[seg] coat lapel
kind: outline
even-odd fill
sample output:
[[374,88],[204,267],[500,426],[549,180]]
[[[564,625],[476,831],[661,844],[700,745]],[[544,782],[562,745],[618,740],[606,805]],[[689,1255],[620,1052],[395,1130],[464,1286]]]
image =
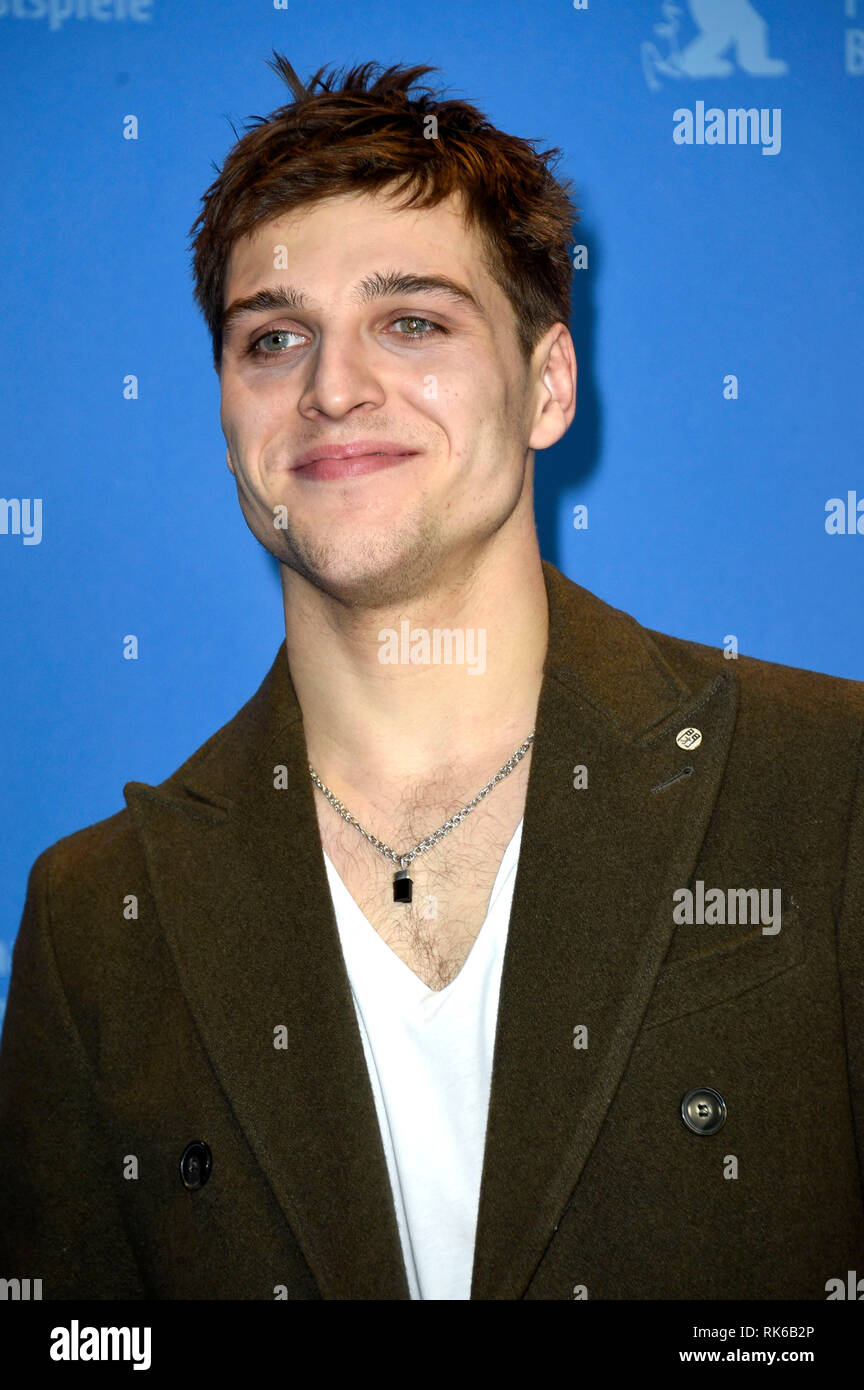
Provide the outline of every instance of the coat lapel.
[[[522,1298],[568,1201],[617,1088],[672,934],[671,893],[691,878],[722,775],[735,715],[738,685],[729,671],[690,693],[668,668],[645,630],[543,562],[551,621],[500,999],[471,1298]],[[124,790],[147,860],[157,910],[187,1000],[217,1077],[325,1298],[370,1300],[409,1298],[385,1157],[324,866],[299,708],[283,643],[256,696],[159,788],[131,781]],[[682,753],[674,736],[691,723],[703,732],[699,749]],[[651,791],[687,764],[696,770],[662,791]],[[573,1029],[588,1027],[588,1049],[573,1049]],[[573,789],[573,768],[587,767],[588,788]],[[274,1029],[284,1027],[287,1047],[274,1049]]]
[[[308,771],[302,721],[283,644],[260,690],[238,715],[160,789],[130,782],[124,790],[145,851],[158,913],[186,996],[214,1070],[250,1146],[284,1212],[324,1299],[409,1299],[383,1146],[329,892]],[[274,1028],[285,1027],[286,1047],[274,1048]],[[282,767],[284,786],[274,787]]]
[[[471,1298],[519,1300],[552,1239],[620,1082],[673,932],[673,890],[689,884],[725,767],[737,704],[737,682],[727,670],[690,695],[663,661],[648,632],[544,563],[550,614],[550,631],[500,996]],[[702,732],[702,744],[688,753],[676,744],[676,734],[692,724]],[[587,1048],[574,1048],[574,1027],[587,1027]],[[587,768],[588,787],[573,788],[575,767]],[[694,772],[654,791],[688,765]]]

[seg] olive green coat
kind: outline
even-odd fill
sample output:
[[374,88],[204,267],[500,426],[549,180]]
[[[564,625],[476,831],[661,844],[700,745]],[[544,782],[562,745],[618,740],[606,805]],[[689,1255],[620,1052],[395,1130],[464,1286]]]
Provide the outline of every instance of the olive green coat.
[[[864,684],[752,659],[647,630],[544,563],[551,625],[501,989],[472,1286],[472,1299],[824,1299],[826,1282],[864,1268],[864,780],[861,776]],[[407,1299],[408,1292],[382,1143],[322,858],[301,719],[283,643],[261,687],[234,718],[161,785],[126,784],[127,809],[61,840],[35,860],[16,948],[0,1060],[0,1277],[42,1278],[44,1298]],[[724,925],[681,922],[676,891],[780,889],[781,930],[764,932],[764,918]],[[683,1122],[680,1102],[696,1086],[723,1096],[727,1120],[715,1134],[696,1133]],[[193,1192],[180,1181],[180,1157],[193,1139],[208,1143],[213,1161],[209,1181]],[[693,726],[702,734],[697,748],[680,748],[675,736]]]

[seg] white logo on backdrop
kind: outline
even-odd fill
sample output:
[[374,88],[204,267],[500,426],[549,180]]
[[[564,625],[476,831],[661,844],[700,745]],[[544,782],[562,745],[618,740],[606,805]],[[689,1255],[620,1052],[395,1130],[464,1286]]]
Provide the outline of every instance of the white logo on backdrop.
[[[681,47],[679,37],[680,21],[685,9],[673,0],[662,0],[663,21],[653,27],[658,42],[646,41],[642,46],[642,63],[647,84],[654,90],[660,90],[662,76],[678,79],[729,76],[737,70],[729,54],[734,52],[738,69],[752,76],[778,76],[788,73],[787,62],[770,57],[768,50],[768,26],[750,0],[686,0],[686,7],[699,32]],[[658,44],[666,44],[668,51],[663,54]]]

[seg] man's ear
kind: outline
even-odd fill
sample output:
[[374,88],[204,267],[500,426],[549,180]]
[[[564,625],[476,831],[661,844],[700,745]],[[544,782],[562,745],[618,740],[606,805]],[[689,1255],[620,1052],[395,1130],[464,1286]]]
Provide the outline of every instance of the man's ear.
[[542,364],[540,379],[547,394],[545,401],[538,398],[537,409],[528,445],[531,449],[545,449],[558,441],[569,427],[575,414],[578,370],[572,338],[566,326],[562,322],[553,326],[534,350]]

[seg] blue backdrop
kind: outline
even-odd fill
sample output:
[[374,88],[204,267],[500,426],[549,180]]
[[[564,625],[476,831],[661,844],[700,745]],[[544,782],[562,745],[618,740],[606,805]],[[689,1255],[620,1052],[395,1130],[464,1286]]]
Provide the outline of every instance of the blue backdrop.
[[[564,150],[560,171],[575,180],[582,221],[576,237],[572,330],[580,368],[577,418],[562,442],[537,457],[537,515],[542,553],[571,577],[652,628],[720,647],[731,633],[743,654],[864,680],[861,591],[864,550],[862,275],[864,0],[586,0],[340,4],[308,0],[0,0],[4,358],[0,375],[5,445],[0,475],[2,758],[0,1001],[4,1000],[29,866],[47,844],[122,808],[125,781],[160,782],[254,693],[285,634],[276,565],[246,530],[226,462],[208,337],[193,302],[186,237],[203,192],[246,119],[286,103],[291,93],[263,61],[277,48],[306,80],[322,63],[433,63],[450,93],[473,101],[501,128]],[[851,514],[845,534],[826,531],[833,497]],[[123,636],[138,634],[139,660],[123,660]],[[138,377],[138,399],[123,398],[126,375]],[[586,506],[588,527],[573,527],[576,506]]]

